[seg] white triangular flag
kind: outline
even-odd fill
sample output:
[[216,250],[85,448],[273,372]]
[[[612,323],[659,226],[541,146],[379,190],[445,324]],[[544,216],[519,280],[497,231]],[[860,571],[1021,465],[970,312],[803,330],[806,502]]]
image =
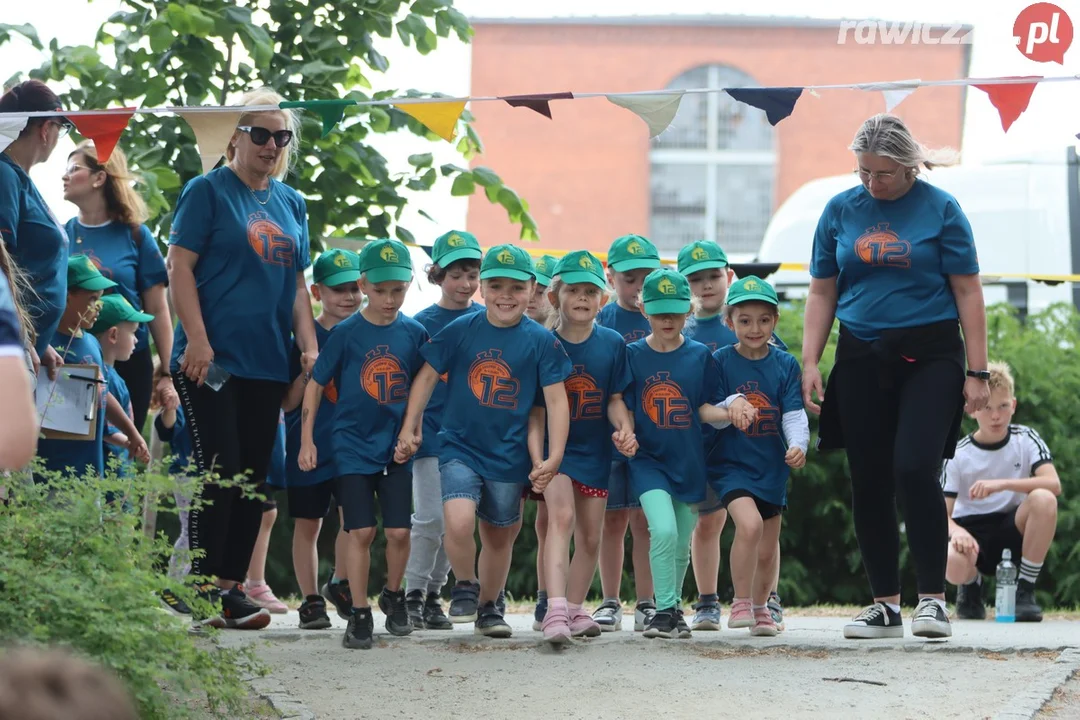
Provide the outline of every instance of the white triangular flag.
[[888,114],[920,86],[922,81],[918,79],[901,81],[859,84],[859,89],[866,91],[881,91],[885,103]]
[[20,134],[25,127],[28,121],[27,117],[13,117],[9,118],[0,118],[0,153],[10,145]]
[[235,111],[213,112],[181,112],[177,113],[186,121],[194,132],[202,164],[203,175],[212,170],[224,154],[229,142],[233,135],[242,113]]
[[650,132],[650,138],[660,135],[670,124],[674,118],[679,108],[683,93],[637,94],[606,94],[607,99],[614,104],[632,111],[648,124]]
[[885,101],[886,113],[891,113],[893,109],[899,105],[905,99],[917,89],[913,87],[905,89],[885,90],[881,91]]

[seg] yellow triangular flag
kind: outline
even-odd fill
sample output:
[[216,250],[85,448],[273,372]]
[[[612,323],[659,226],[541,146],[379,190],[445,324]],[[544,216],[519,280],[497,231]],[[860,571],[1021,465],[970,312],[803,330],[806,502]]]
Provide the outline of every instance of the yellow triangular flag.
[[202,163],[202,170],[204,174],[212,170],[223,155],[239,121],[242,113],[235,111],[222,111],[218,112],[181,112],[177,113],[189,124],[195,134],[198,150]]
[[454,139],[458,120],[463,112],[466,104],[465,100],[444,102],[408,103],[394,105],[394,107],[416,119],[433,132],[449,142]]

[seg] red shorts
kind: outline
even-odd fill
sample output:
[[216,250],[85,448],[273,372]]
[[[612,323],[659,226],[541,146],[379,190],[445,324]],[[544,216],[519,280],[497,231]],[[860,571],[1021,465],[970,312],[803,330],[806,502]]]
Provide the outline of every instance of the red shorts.
[[[608,498],[608,491],[591,487],[583,484],[575,480],[571,479],[573,487],[577,492],[586,497],[601,498]],[[533,491],[531,485],[528,484],[524,487],[521,498],[541,502],[545,501],[544,496]]]

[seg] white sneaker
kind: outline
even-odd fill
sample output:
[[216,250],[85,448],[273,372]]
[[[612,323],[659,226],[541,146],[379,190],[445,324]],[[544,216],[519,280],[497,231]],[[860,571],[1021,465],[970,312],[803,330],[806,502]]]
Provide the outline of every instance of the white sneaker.
[[594,612],[592,616],[594,621],[600,626],[602,632],[608,632],[617,631],[622,629],[622,606],[618,601],[610,600],[602,603]]
[[640,601],[635,608],[635,632],[643,632],[657,611],[655,604],[650,601]]
[[912,634],[918,637],[931,638],[946,638],[952,635],[951,623],[946,613],[939,602],[932,598],[923,598],[917,606],[911,621]]

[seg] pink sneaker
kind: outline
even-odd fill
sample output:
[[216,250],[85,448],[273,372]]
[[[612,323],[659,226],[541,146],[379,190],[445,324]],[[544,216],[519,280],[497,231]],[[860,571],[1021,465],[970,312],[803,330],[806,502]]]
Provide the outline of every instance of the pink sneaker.
[[263,581],[258,583],[245,584],[244,591],[252,602],[274,614],[284,614],[288,613],[288,607],[275,596],[272,590],[266,582]]
[[754,614],[752,610],[752,604],[750,600],[741,600],[737,599],[732,602],[729,614],[728,625],[729,629],[746,628],[754,626],[755,622]]
[[756,608],[753,612],[754,624],[750,631],[752,636],[775,637],[778,633],[778,628],[767,605],[766,607]]
[[549,599],[548,609],[542,624],[542,629],[545,641],[554,645],[558,645],[571,642],[572,636],[569,620],[567,604],[565,600]]
[[602,630],[599,624],[593,620],[593,618],[578,605],[570,614],[570,619],[569,626],[573,637],[596,637],[601,635]]

